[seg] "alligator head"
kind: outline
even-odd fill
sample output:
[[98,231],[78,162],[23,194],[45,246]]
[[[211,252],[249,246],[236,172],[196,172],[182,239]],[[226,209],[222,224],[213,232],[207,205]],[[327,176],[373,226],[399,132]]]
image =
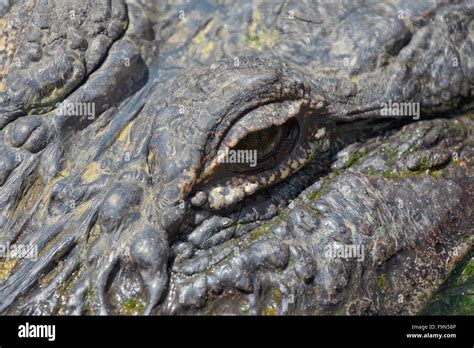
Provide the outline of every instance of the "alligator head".
[[416,313],[472,246],[471,203],[472,116],[456,116],[473,108],[473,6],[468,1],[449,4],[404,2],[347,4],[292,3],[200,4],[188,2],[165,5],[144,1],[51,2],[24,0],[12,6],[0,23],[5,34],[2,73],[0,180],[0,242],[10,249],[33,246],[37,257],[5,258],[0,286],[0,310],[5,313],[26,314],[137,313],[170,314],[193,313],[307,314]]

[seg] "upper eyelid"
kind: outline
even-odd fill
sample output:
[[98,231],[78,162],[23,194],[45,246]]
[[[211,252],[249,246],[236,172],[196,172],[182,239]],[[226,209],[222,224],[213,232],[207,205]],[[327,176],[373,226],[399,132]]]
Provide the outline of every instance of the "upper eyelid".
[[[232,127],[222,143],[225,146],[234,147],[238,141],[242,139],[249,133],[266,129],[272,126],[281,126],[300,112],[302,105],[309,102],[305,100],[299,100],[295,101],[285,101],[281,103],[274,103],[262,106],[248,114]],[[271,110],[275,108],[277,110]]]
[[[248,113],[234,125],[229,129],[221,143],[216,154],[205,166],[200,178],[202,180],[212,175],[212,174],[221,162],[224,155],[225,151],[233,148],[246,136],[251,133],[266,129],[272,126],[281,126],[289,120],[296,117],[301,111],[303,106],[309,104],[308,100],[303,99],[292,101],[285,101],[278,103],[273,103],[262,106]],[[272,111],[276,114],[272,117],[268,116]]]

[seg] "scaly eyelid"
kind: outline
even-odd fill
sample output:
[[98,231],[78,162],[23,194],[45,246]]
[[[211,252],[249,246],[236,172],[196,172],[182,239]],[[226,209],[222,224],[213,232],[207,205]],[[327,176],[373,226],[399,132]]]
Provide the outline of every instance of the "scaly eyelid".
[[210,162],[206,164],[201,176],[197,182],[203,182],[215,172],[220,163],[222,163],[228,151],[237,146],[240,141],[245,138],[248,134],[266,129],[272,126],[281,126],[289,120],[298,116],[302,109],[309,104],[309,100],[301,99],[303,100],[285,101],[281,103],[273,103],[262,106],[250,112],[241,119],[228,131],[217,152],[217,154]]

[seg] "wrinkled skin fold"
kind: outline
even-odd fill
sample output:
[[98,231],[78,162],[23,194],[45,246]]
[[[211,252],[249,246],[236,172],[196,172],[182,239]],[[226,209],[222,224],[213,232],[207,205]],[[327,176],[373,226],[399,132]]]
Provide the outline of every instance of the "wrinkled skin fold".
[[[179,1],[168,4],[157,0],[65,1],[19,0],[0,3],[0,221],[0,245],[8,249],[26,245],[34,246],[38,257],[0,257],[0,312],[4,314],[248,314],[252,315],[299,314],[418,314],[460,261],[472,250],[473,157],[474,7],[471,1],[389,1],[279,2],[253,1],[216,3]],[[225,154],[238,149],[255,150],[259,156],[254,166],[227,164]],[[386,115],[385,104],[419,106],[408,115]]]

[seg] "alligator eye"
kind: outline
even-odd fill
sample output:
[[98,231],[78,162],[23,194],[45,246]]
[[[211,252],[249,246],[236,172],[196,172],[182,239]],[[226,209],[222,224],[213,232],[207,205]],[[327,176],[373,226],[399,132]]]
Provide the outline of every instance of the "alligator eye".
[[[253,132],[245,136],[234,148],[230,149],[228,153],[222,167],[227,169],[231,172],[238,173],[253,173],[271,168],[287,157],[292,150],[298,139],[299,133],[298,124],[296,120],[292,119],[280,126],[272,126],[263,130]],[[236,160],[231,161],[232,158]]]
[[317,151],[325,151],[329,146],[324,125],[318,122],[308,100],[299,100],[278,102],[261,106],[249,112],[242,117],[227,130],[223,139],[219,143],[215,152],[206,163],[200,175],[191,198],[192,203],[199,206],[207,203],[211,209],[217,210],[227,207],[253,193],[287,178],[300,169],[311,160]]

